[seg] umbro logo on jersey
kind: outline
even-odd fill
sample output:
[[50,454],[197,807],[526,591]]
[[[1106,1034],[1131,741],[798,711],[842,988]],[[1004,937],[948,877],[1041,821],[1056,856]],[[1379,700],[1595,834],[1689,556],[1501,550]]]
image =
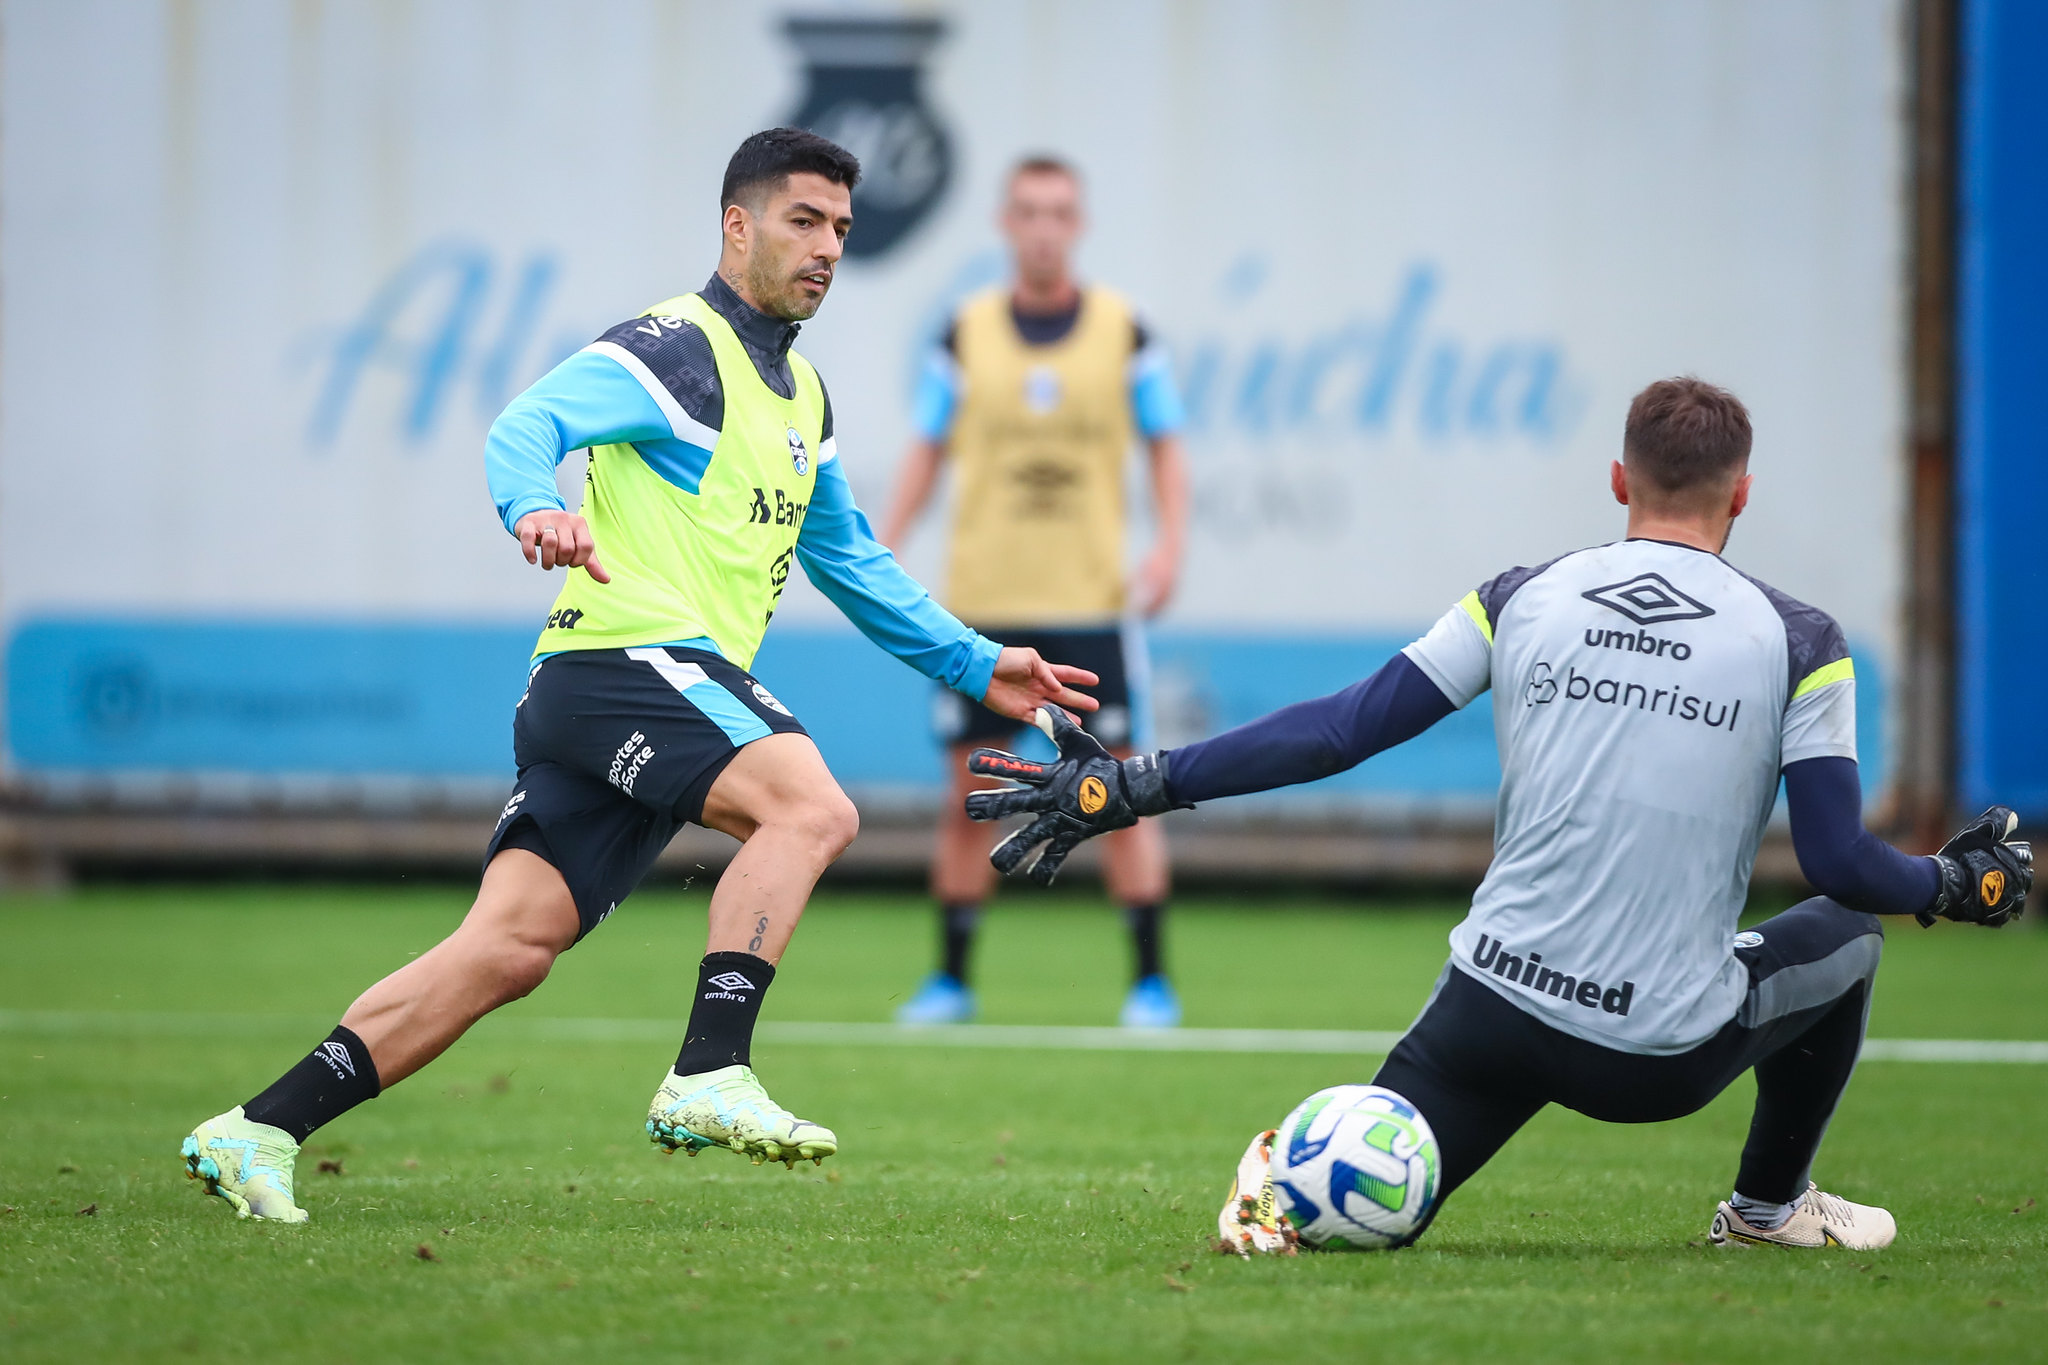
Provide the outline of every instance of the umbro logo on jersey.
[[327,1041],[320,1046],[320,1055],[338,1077],[355,1077],[356,1067],[347,1045],[337,1041]]
[[1646,626],[1675,621],[1705,618],[1715,614],[1714,609],[1685,593],[1658,573],[1646,572],[1623,581],[1585,591],[1583,597],[1617,612],[1639,625]]

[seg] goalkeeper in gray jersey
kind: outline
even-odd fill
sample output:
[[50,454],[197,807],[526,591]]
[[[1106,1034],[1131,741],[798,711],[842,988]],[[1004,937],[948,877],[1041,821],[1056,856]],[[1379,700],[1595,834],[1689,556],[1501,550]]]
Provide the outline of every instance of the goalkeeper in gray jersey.
[[[1711,1220],[1712,1241],[1879,1247],[1896,1235],[1890,1214],[1819,1191],[1809,1171],[1860,1051],[1887,914],[2000,926],[2020,913],[2032,881],[2030,848],[2012,840],[2013,813],[1995,807],[1931,858],[1908,857],[1863,830],[1855,741],[1853,664],[1833,619],[1734,569],[1720,554],[1751,493],[1749,416],[1734,395],[1692,378],[1654,383],[1633,400],[1611,488],[1628,510],[1627,538],[1491,578],[1370,679],[1185,748],[1115,762],[1064,717],[1049,717],[1063,756],[1046,766],[983,750],[972,766],[1023,785],[968,798],[978,819],[1031,810],[1038,817],[995,851],[997,866],[1048,881],[1079,840],[1178,805],[1320,779],[1407,739],[1491,689],[1502,769],[1493,860],[1428,1004],[1374,1078],[1419,1108],[1437,1137],[1444,1166],[1438,1205],[1534,1115],[1552,1102],[1613,1123],[1669,1120],[1702,1108],[1745,1071],[1755,1071],[1757,1104],[1730,1195]],[[1783,778],[1800,867],[1822,895],[1738,933],[1754,857]]]

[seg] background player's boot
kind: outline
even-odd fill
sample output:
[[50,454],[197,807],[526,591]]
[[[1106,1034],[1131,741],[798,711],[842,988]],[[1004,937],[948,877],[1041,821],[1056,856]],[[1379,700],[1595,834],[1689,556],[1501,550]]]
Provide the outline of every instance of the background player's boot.
[[1127,1028],[1175,1028],[1181,1023],[1181,1008],[1174,990],[1163,975],[1145,976],[1132,987],[1125,1000],[1120,1013],[1120,1024]]
[[1219,1214],[1217,1251],[1247,1257],[1256,1254],[1296,1255],[1297,1237],[1294,1229],[1283,1220],[1278,1212],[1270,1170],[1271,1148],[1277,1130],[1267,1130],[1254,1137],[1236,1168],[1226,1202]]
[[207,1193],[225,1198],[240,1216],[298,1224],[309,1221],[309,1214],[295,1204],[293,1196],[294,1164],[300,1145],[284,1130],[245,1119],[242,1107],[238,1106],[204,1123],[184,1139],[181,1149],[189,1178],[204,1180]]
[[688,1076],[666,1075],[651,1104],[646,1128],[652,1140],[668,1151],[683,1150],[692,1155],[708,1147],[725,1147],[750,1157],[757,1165],[766,1160],[780,1160],[791,1169],[799,1158],[819,1163],[837,1151],[836,1135],[829,1129],[794,1116],[770,1099],[749,1066],[734,1065]]
[[897,1009],[896,1021],[905,1024],[954,1024],[971,1022],[976,1015],[977,1007],[974,992],[961,980],[943,971],[935,971],[927,978],[913,997]]
[[1861,1205],[1821,1191],[1812,1182],[1785,1223],[1771,1230],[1753,1227],[1725,1201],[1720,1204],[1710,1226],[1709,1238],[1715,1245],[1748,1244],[1812,1248],[1835,1246],[1851,1249],[1878,1249],[1890,1245],[1897,1233],[1894,1217],[1884,1208]]

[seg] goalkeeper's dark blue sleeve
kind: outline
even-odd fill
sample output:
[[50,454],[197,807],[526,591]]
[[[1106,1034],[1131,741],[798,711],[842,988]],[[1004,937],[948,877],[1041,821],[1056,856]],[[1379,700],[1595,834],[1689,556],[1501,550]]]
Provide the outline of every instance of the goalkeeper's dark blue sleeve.
[[1352,768],[1370,756],[1416,736],[1456,709],[1450,699],[1404,654],[1398,654],[1370,677],[1334,694],[1294,704],[1212,738],[1167,752],[1164,765],[1172,795],[1182,802],[1195,802],[1314,781]]
[[1786,765],[1784,777],[1794,847],[1803,874],[1816,890],[1849,908],[1875,914],[1915,914],[1932,905],[1939,888],[1939,870],[1933,858],[1907,856],[1867,830],[1862,823],[1860,779],[1857,762],[1847,757],[1818,757]]

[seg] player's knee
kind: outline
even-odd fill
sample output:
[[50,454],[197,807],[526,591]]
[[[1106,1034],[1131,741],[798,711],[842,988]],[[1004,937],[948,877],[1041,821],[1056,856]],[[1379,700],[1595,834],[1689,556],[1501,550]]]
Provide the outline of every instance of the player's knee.
[[809,796],[791,810],[782,823],[812,849],[823,862],[835,861],[853,842],[859,831],[859,815],[851,800],[835,788],[830,792]]
[[491,970],[502,1002],[519,999],[529,994],[546,979],[559,950],[550,945],[511,937],[495,945],[491,954]]

